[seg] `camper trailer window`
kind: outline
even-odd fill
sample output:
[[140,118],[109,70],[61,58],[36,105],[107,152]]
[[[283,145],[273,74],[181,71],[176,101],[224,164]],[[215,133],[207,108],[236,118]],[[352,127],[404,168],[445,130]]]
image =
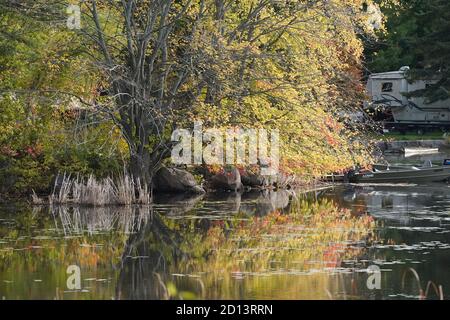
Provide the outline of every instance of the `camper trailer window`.
[[384,82],[386,83],[382,83],[382,92],[392,92],[393,90],[393,83],[391,82]]

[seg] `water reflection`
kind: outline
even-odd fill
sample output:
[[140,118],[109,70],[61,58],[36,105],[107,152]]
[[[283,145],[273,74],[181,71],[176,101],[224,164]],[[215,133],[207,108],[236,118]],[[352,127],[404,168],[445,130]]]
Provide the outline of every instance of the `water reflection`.
[[445,184],[415,185],[402,185],[398,184],[388,185],[379,185],[349,185],[340,187],[329,191],[324,197],[331,199],[343,207],[351,208],[354,213],[368,212],[375,217],[385,220],[391,220],[399,222],[403,224],[409,224],[412,220],[420,217],[424,219],[438,219],[435,215],[430,215],[430,213],[442,213],[445,217],[450,207],[449,199],[450,197],[450,186]]
[[[257,298],[327,298],[327,288],[333,287],[332,279],[342,271],[339,267],[341,261],[358,255],[362,248],[349,246],[367,236],[371,223],[370,218],[357,221],[348,214],[338,211],[328,202],[309,206],[306,202],[298,205],[290,214],[284,215],[277,211],[269,213],[262,217],[252,217],[242,212],[227,220],[215,220],[205,224],[203,219],[186,219],[182,222],[155,215],[142,233],[131,238],[127,245],[127,256],[123,261],[117,294],[117,298],[137,299],[194,298],[248,299]],[[227,205],[230,201],[224,201],[221,205]],[[313,219],[306,214],[314,214]]]
[[[311,299],[360,299],[419,298],[427,293],[432,298],[447,294],[450,283],[448,267],[450,260],[450,194],[448,185],[436,184],[425,186],[401,185],[348,185],[304,195],[286,191],[275,192],[210,194],[192,198],[180,197],[159,197],[154,205],[142,207],[110,207],[100,208],[78,207],[30,207],[24,204],[0,207],[0,296],[9,299]],[[82,290],[67,289],[67,267],[74,264],[81,266]],[[381,267],[381,290],[370,290],[367,286],[367,268],[374,265]]]
[[423,155],[418,154],[410,156],[405,156],[405,154],[399,153],[393,154],[389,154],[384,156],[387,161],[392,164],[409,164],[411,163],[416,164],[420,164],[431,161],[433,163],[438,164],[442,164],[442,159],[449,156],[448,151],[446,153],[442,152],[435,153],[431,154],[421,154]]
[[169,299],[169,293],[165,278],[168,270],[171,265],[177,265],[182,261],[188,259],[188,254],[183,252],[182,245],[183,238],[177,230],[168,227],[159,214],[152,212],[151,217],[141,231],[130,236],[127,242],[121,259],[120,268],[115,295],[115,299]]
[[289,207],[291,200],[295,195],[293,192],[285,190],[281,190],[277,192],[264,191],[263,193],[258,192],[254,192],[246,193],[244,197],[245,203],[241,204],[240,211],[247,213],[248,215],[259,216],[263,216],[269,214],[269,213],[279,209],[284,210],[285,212],[289,211]]
[[450,159],[450,148],[441,148],[438,153],[426,154],[416,154],[408,156],[403,153],[391,153],[383,155],[383,158],[389,163],[393,165],[398,164],[406,164],[419,165],[431,161],[433,164],[440,165],[442,164],[444,159]]
[[[357,243],[368,240],[373,226],[369,217],[355,218],[326,201],[316,202],[315,195],[298,197],[294,193],[285,191],[276,193],[224,194],[213,194],[206,197],[159,199],[154,206],[118,208],[114,207],[92,208],[45,207],[32,209],[22,205],[2,208],[0,212],[0,296],[10,299],[204,299],[216,298],[227,299],[281,298],[324,299],[340,292],[344,273],[349,271],[341,267],[342,263],[360,256],[364,248]],[[80,265],[82,273],[82,290],[69,290],[66,286],[66,267],[73,264]]]
[[[419,298],[420,286],[425,293],[429,281],[442,286],[443,294],[447,298],[450,285],[450,272],[448,268],[450,260],[450,187],[445,184],[432,184],[425,186],[403,185],[387,185],[345,186],[329,190],[324,197],[338,200],[340,206],[348,208],[357,213],[365,211],[382,223],[378,233],[382,242],[373,245],[368,251],[366,257],[360,257],[359,263],[363,262],[374,263],[385,269],[382,294],[386,298]],[[409,274],[408,279],[411,287],[406,289],[401,287],[405,273]],[[413,268],[418,274],[420,281],[410,274],[409,268]],[[435,292],[428,292],[436,299]]]
[[[89,235],[106,232],[117,231],[126,234],[138,232],[145,223],[149,217],[148,207],[126,207],[122,208],[118,207],[102,207],[93,209],[89,207],[52,206],[49,210],[54,218],[56,232],[64,234],[65,236],[81,234],[85,233]],[[36,216],[42,208],[37,207],[33,207],[33,215]]]

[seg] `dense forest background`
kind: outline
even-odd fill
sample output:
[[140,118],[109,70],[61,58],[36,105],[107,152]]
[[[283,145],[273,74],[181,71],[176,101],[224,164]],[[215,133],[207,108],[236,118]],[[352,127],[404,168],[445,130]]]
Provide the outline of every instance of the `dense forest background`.
[[413,67],[413,76],[440,73],[442,80],[427,92],[431,99],[442,98],[448,94],[449,16],[450,4],[445,0],[405,1],[324,0],[294,1],[244,0],[156,1],[85,1],[81,7],[81,29],[67,29],[67,1],[0,1],[0,193],[21,194],[34,190],[45,191],[58,171],[102,177],[121,172],[125,166],[148,183],[161,165],[169,162],[168,154],[171,132],[178,127],[191,128],[195,120],[202,120],[205,126],[224,129],[232,127],[280,129],[282,147],[281,166],[282,173],[299,175],[306,180],[370,161],[371,149],[368,127],[354,124],[349,119],[360,110],[365,97],[364,78],[367,73],[396,70],[405,64]]
[[377,2],[384,16],[385,27],[377,33],[376,41],[369,40],[365,42],[365,59],[367,71],[372,73],[399,70],[403,65],[412,67],[411,79],[420,78],[439,77],[440,81],[425,92],[417,92],[417,94],[425,94],[431,101],[448,98],[450,89],[448,64],[450,57],[450,3],[445,0],[397,0],[393,1],[381,0]]

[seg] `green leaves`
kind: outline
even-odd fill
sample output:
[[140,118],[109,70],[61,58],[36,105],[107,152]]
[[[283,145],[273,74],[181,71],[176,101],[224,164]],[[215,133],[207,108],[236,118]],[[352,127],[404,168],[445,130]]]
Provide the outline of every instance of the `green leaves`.
[[[25,1],[18,7],[8,7],[1,13],[0,52],[0,85],[4,111],[0,119],[0,140],[8,147],[3,155],[10,160],[14,153],[21,150],[41,148],[41,156],[30,160],[38,163],[33,170],[45,172],[60,170],[102,174],[117,167],[118,159],[129,153],[138,160],[147,159],[142,171],[159,166],[148,161],[165,161],[172,129],[178,126],[190,128],[195,119],[202,120],[206,126],[279,129],[281,134],[283,171],[313,178],[329,171],[341,170],[357,162],[369,161],[362,133],[339,122],[339,113],[351,113],[358,109],[362,98],[361,72],[362,44],[358,34],[367,28],[368,13],[362,10],[363,0],[302,1],[286,4],[257,0],[235,2],[206,0],[203,6],[196,2],[180,1],[175,3],[146,1],[136,3],[126,11],[121,2],[98,1],[94,11],[91,1],[81,4],[83,30],[74,33],[61,24],[65,12],[58,1]],[[49,23],[50,14],[54,14],[59,23]],[[80,99],[93,105],[89,107],[79,103]],[[108,135],[108,130],[115,130],[115,135]]]
[[425,95],[429,103],[449,98],[450,82],[450,72],[448,66],[448,62],[450,58],[450,27],[449,18],[450,2],[442,0],[435,1],[403,1],[393,2],[388,6],[382,6],[387,20],[385,34],[380,34],[380,40],[374,48],[368,48],[367,53],[369,68],[372,72],[383,72],[397,70],[401,67],[407,65],[412,66],[411,79],[435,79],[440,80],[438,84],[429,87],[424,91],[418,91],[413,95]]

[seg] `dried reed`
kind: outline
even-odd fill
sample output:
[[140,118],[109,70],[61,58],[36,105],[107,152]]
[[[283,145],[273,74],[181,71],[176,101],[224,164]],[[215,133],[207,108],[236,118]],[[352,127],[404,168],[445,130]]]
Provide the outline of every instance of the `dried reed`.
[[[78,176],[74,177],[65,173],[62,176],[58,175],[55,181],[52,194],[49,197],[49,204],[71,204],[91,206],[122,205],[128,205],[137,204],[146,205],[151,203],[151,194],[147,185],[140,182],[140,180],[135,181],[128,173],[125,172],[114,179],[110,177],[102,179],[98,179],[91,175],[85,179]],[[33,202],[41,200],[33,193]]]

